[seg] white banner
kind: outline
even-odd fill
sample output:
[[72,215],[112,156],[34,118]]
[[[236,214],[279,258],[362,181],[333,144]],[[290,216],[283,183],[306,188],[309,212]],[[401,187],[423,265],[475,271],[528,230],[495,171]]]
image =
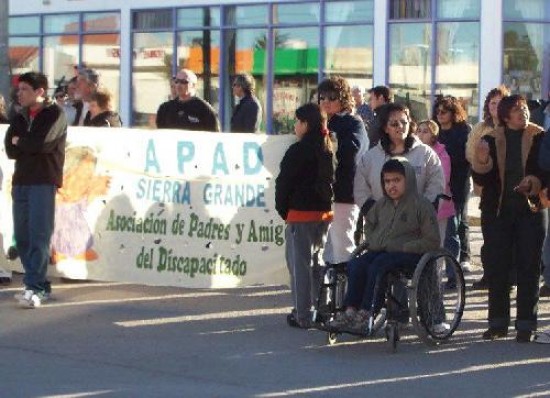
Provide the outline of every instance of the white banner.
[[[284,223],[274,209],[274,179],[278,173],[280,160],[295,137],[245,134],[212,133],[160,130],[69,128],[63,188],[59,190],[56,203],[56,226],[52,241],[52,265],[49,273],[71,278],[191,287],[230,287],[258,284],[284,284],[288,278],[284,257]],[[2,245],[6,253],[13,243],[11,211],[11,179],[13,164],[2,149],[0,156],[0,170],[3,176],[0,218]],[[19,263],[1,258],[0,267],[16,270],[22,269]]]

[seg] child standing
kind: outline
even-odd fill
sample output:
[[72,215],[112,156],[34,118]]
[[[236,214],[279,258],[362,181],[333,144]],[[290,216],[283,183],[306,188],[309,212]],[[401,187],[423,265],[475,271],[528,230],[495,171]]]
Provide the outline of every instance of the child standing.
[[[425,120],[418,123],[417,134],[420,140],[425,144],[431,147],[437,154],[441,162],[445,179],[445,190],[444,194],[451,197],[450,183],[451,173],[451,159],[445,148],[444,144],[440,143],[437,139],[439,132],[439,127],[433,120]],[[448,223],[452,223],[453,232],[457,230],[458,226],[455,210],[455,205],[452,199],[450,200],[442,200],[439,204],[437,216],[442,243],[441,246],[448,250],[455,259],[459,262],[460,251],[460,247],[456,241],[452,240],[445,240]],[[448,272],[448,279],[446,283],[447,288],[456,288],[456,276]]]
[[384,197],[378,200],[369,211],[365,219],[365,236],[369,251],[361,256],[350,260],[347,265],[348,289],[345,300],[346,311],[338,314],[332,323],[333,327],[361,330],[366,326],[372,310],[377,313],[383,305],[386,288],[385,273],[400,268],[408,268],[413,272],[421,256],[426,252],[438,249],[440,245],[440,235],[435,211],[431,202],[424,197],[418,194],[414,169],[405,158],[393,158],[386,162],[382,168],[381,175]]
[[311,305],[315,302],[319,287],[321,253],[326,237],[329,224],[332,219],[332,203],[333,197],[332,184],[334,180],[334,165],[332,148],[328,130],[326,126],[327,120],[317,104],[307,103],[296,110],[295,133],[299,141],[289,147],[280,164],[280,173],[276,179],[275,192],[275,204],[277,212],[287,223],[285,234],[286,244],[286,261],[289,272],[294,309],[287,317],[288,325],[305,329],[311,327]]

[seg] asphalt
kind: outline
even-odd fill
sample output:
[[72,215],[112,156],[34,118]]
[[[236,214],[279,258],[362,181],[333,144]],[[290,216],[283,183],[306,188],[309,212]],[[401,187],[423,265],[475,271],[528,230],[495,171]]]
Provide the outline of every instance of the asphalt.
[[[129,284],[95,282],[77,283],[54,280],[54,295],[51,301],[38,309],[21,309],[12,296],[20,290],[21,276],[16,274],[12,285],[0,287],[0,397],[255,397],[264,398],[294,396],[329,397],[352,397],[405,395],[409,397],[471,396],[482,397],[507,397],[550,396],[550,345],[516,344],[512,328],[507,339],[491,342],[483,341],[480,336],[486,325],[486,291],[468,291],[466,309],[461,326],[449,341],[436,347],[430,347],[420,342],[410,326],[405,329],[396,354],[390,353],[385,338],[363,339],[345,335],[335,346],[328,346],[326,333],[315,330],[304,331],[288,327],[284,319],[291,307],[288,287],[279,286],[208,290],[145,286]],[[540,327],[550,327],[550,299],[544,297],[540,304]],[[474,227],[471,238],[476,262],[481,240],[479,229]],[[466,276],[469,284],[481,274],[477,265],[474,272]]]

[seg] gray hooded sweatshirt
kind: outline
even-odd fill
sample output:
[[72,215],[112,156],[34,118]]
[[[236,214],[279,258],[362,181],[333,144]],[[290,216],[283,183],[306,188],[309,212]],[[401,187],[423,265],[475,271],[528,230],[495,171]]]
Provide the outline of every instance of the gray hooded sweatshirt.
[[364,228],[369,250],[376,251],[401,252],[422,254],[426,252],[440,249],[440,238],[436,210],[428,199],[418,194],[415,172],[413,168],[405,158],[397,158],[403,165],[405,169],[406,189],[404,195],[399,199],[397,204],[384,193],[383,197],[377,201],[367,215]]

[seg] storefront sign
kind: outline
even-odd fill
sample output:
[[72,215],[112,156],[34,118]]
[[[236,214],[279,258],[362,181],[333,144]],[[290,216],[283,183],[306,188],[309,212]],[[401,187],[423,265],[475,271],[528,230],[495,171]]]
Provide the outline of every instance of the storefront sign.
[[[50,273],[72,278],[192,287],[229,287],[258,284],[285,284],[288,278],[284,258],[284,223],[274,210],[274,177],[278,174],[280,160],[294,137],[286,136],[121,129],[70,128],[66,153],[64,184],[57,197],[55,232],[52,241],[52,264]],[[5,253],[12,244],[12,229],[10,188],[13,165],[2,150],[0,164],[3,177],[0,213],[2,243]],[[20,270],[21,264],[1,258],[0,267]]]

